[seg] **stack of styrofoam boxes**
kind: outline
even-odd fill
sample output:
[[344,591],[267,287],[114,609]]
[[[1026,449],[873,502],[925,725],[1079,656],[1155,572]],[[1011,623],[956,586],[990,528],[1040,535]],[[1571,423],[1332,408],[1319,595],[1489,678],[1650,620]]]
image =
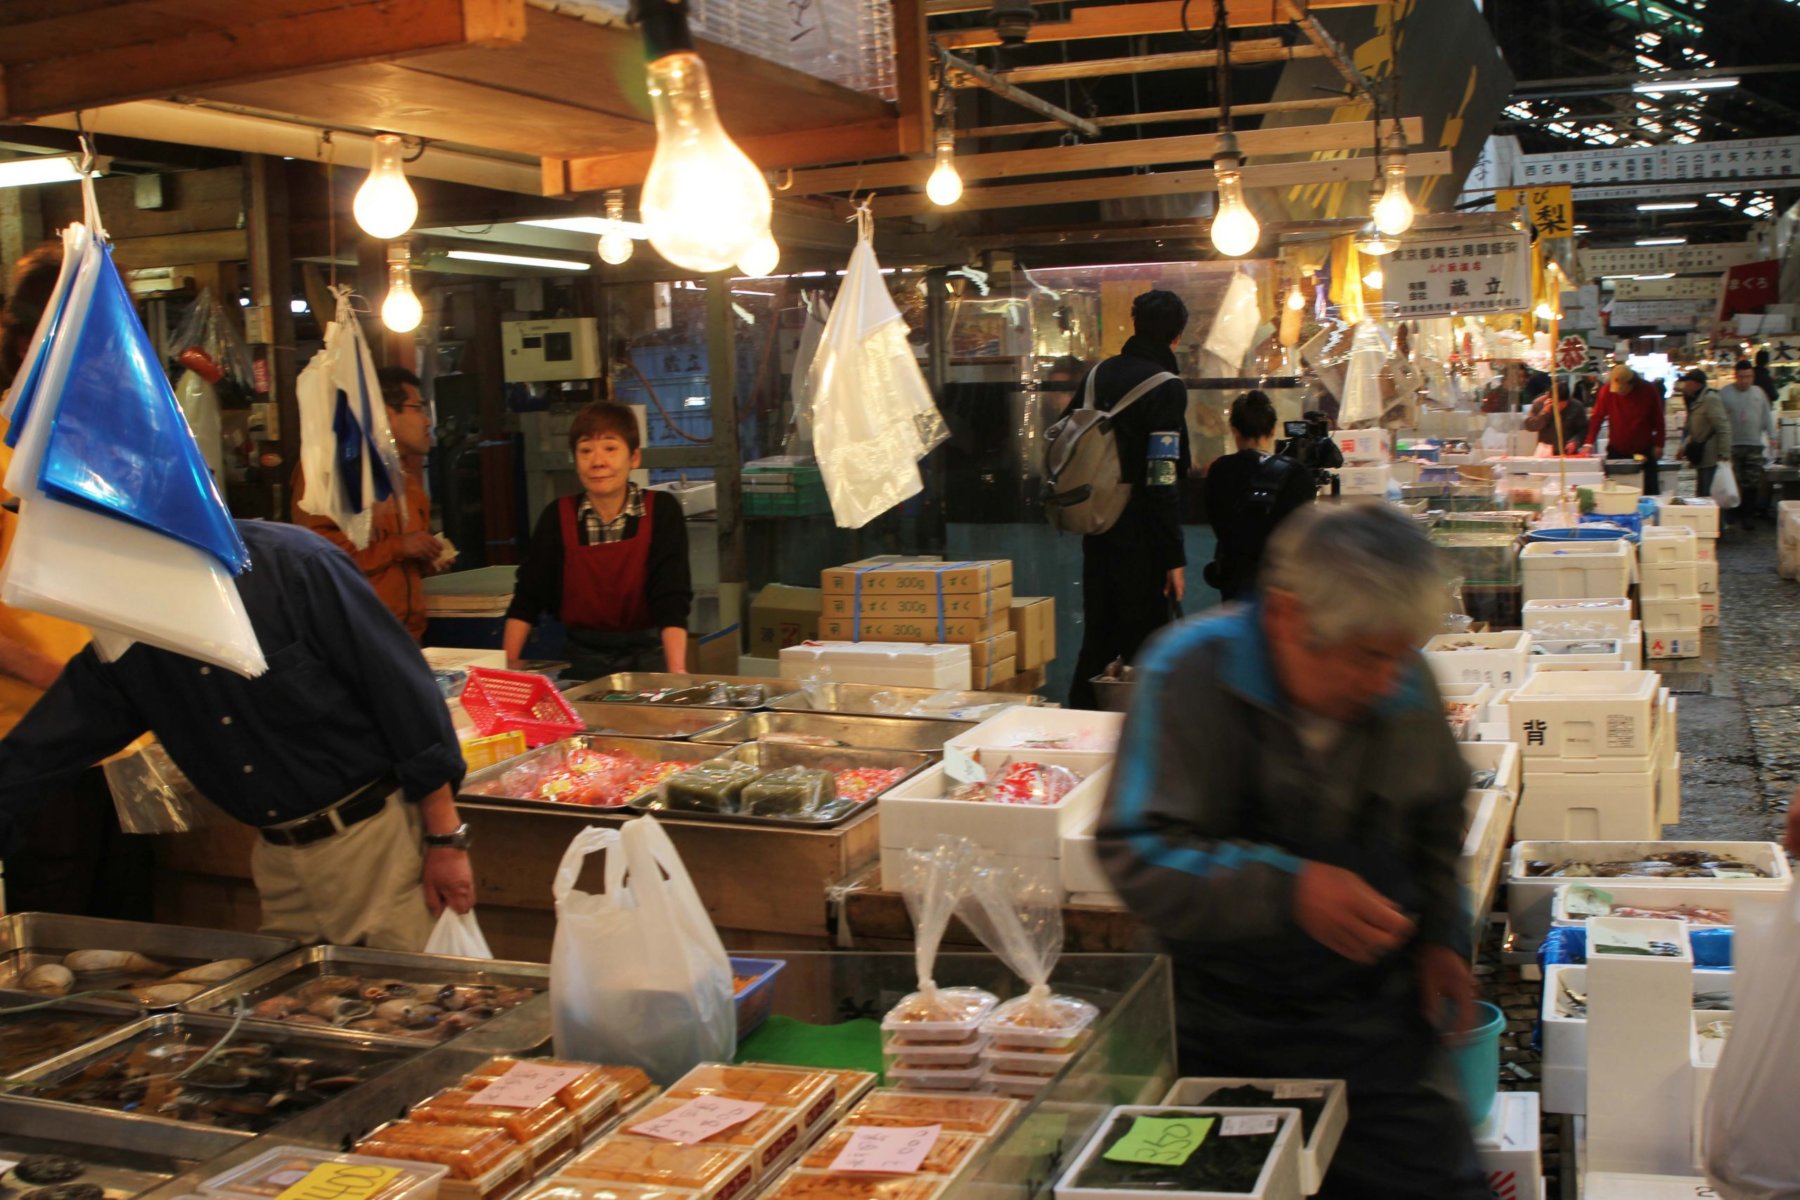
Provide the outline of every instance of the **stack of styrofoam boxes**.
[[1631,544],[1626,539],[1528,543],[1521,552],[1524,600],[1614,598],[1628,595],[1636,563]]
[[1391,457],[1390,432],[1384,429],[1338,430],[1331,435],[1344,457],[1344,466],[1338,470],[1341,495],[1385,496],[1392,480],[1389,464]]
[[1497,688],[1517,687],[1527,676],[1531,653],[1532,634],[1515,630],[1491,633],[1443,634],[1432,637],[1424,646],[1424,656],[1440,686],[1456,684],[1483,684]]
[[1688,498],[1665,503],[1659,512],[1659,525],[1669,528],[1689,527],[1696,534],[1696,551],[1697,585],[1701,603],[1701,627],[1718,626],[1720,611],[1719,566],[1717,555],[1717,543],[1720,532],[1720,511],[1716,503],[1709,498],[1698,499]]
[[[1692,1035],[1693,959],[1686,922],[1597,916],[1587,921],[1587,993],[1589,998],[1587,1140],[1588,1162],[1593,1170],[1674,1175],[1690,1168],[1692,1159]],[[1673,953],[1651,953],[1652,944],[1672,949]]]
[[[1640,625],[1631,616],[1631,601],[1624,591],[1613,597],[1526,600],[1522,610],[1522,624],[1538,644],[1577,641],[1606,641],[1618,644],[1618,656],[1628,670],[1641,668],[1642,636]],[[1534,660],[1534,668],[1556,665]]]
[[[1065,838],[1090,828],[1106,793],[1123,714],[1019,706],[1007,709],[946,743],[943,761],[884,793],[880,813],[882,888],[897,889],[908,849],[931,850],[943,836],[962,836],[990,850],[1004,863],[1060,888]],[[997,779],[1003,770],[1024,763],[1065,767],[1079,777],[1079,782],[1054,804],[1005,804],[951,799],[962,783]],[[1046,745],[1062,745],[1069,749],[1038,749]]]
[[[1459,878],[1471,899],[1472,913],[1476,902],[1486,900],[1489,888],[1502,871],[1505,847],[1511,831],[1516,804],[1522,788],[1522,768],[1517,746],[1506,741],[1477,741],[1460,746],[1464,759],[1473,772],[1491,773],[1492,778],[1480,786],[1472,785],[1465,797],[1465,834],[1459,862]],[[1485,920],[1485,913],[1473,913],[1477,918]]]
[[1495,1197],[1540,1200],[1543,1190],[1540,1132],[1539,1096],[1535,1091],[1502,1092],[1497,1096],[1487,1122],[1475,1131],[1476,1148],[1490,1190]]
[[1618,840],[1653,840],[1660,837],[1659,789],[1666,764],[1662,739],[1667,733],[1660,676],[1650,671],[1539,672],[1514,692],[1508,708],[1513,737],[1522,757],[1524,790],[1515,819],[1515,835],[1521,839]]
[[1658,526],[1645,528],[1639,548],[1640,604],[1647,654],[1651,659],[1696,657],[1700,654],[1701,600],[1698,585],[1697,535],[1692,528],[1680,526]]

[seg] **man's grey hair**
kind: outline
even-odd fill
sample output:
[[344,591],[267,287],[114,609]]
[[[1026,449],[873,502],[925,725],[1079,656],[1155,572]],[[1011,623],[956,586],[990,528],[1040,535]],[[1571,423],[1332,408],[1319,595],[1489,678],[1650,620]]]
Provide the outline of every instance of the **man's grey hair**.
[[1385,503],[1313,504],[1297,511],[1278,525],[1267,547],[1260,580],[1264,590],[1278,589],[1293,595],[1306,616],[1312,645],[1332,645],[1358,637],[1401,633],[1420,643],[1441,627],[1446,604],[1445,578],[1437,549],[1410,517]]

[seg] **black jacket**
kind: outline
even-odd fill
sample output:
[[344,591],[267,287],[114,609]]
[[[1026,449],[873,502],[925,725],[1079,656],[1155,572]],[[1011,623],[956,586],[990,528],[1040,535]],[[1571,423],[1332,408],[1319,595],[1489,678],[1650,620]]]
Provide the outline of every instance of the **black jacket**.
[[[1264,521],[1247,513],[1250,492],[1267,460],[1256,450],[1246,450],[1218,458],[1207,471],[1204,488],[1208,518],[1216,535],[1215,574],[1208,579],[1228,602],[1250,596],[1268,537],[1278,523],[1296,509],[1316,499],[1316,485],[1311,473],[1289,459],[1275,484],[1275,497]],[[1273,473],[1280,466],[1267,468]]]
[[[1179,511],[1179,480],[1187,474],[1190,453],[1186,418],[1188,390],[1179,379],[1167,382],[1140,398],[1120,417],[1114,427],[1123,479],[1132,489],[1128,505],[1113,529],[1095,539],[1131,536],[1119,527],[1130,525],[1136,531],[1149,531],[1159,559],[1158,569],[1167,570],[1186,565]],[[1123,345],[1120,354],[1096,364],[1095,407],[1109,412],[1115,403],[1143,381],[1163,370],[1180,376],[1180,369],[1171,349],[1134,336]],[[1179,432],[1180,450],[1176,464],[1177,486],[1152,488],[1145,486],[1150,436],[1153,432]],[[1085,375],[1075,391],[1073,404],[1081,404],[1087,384]]]

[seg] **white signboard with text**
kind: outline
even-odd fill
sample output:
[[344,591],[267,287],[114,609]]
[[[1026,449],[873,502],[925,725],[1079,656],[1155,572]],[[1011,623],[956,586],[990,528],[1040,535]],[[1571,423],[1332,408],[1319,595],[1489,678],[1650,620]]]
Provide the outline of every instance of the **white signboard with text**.
[[1409,239],[1380,261],[1385,280],[1381,295],[1393,318],[1445,317],[1455,314],[1522,312],[1530,307],[1530,253],[1525,233],[1502,236],[1463,236],[1427,239]]

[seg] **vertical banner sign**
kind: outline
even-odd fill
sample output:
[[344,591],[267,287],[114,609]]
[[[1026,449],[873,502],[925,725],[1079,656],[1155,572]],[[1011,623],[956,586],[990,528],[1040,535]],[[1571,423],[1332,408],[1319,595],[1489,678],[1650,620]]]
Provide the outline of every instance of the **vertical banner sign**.
[[1537,236],[1543,238],[1567,237],[1571,235],[1574,222],[1572,190],[1568,185],[1499,190],[1496,197],[1496,207],[1500,212],[1517,211],[1522,207]]
[[1780,264],[1774,260],[1735,265],[1726,271],[1722,288],[1719,293],[1718,320],[1726,320],[1739,313],[1761,313],[1766,305],[1778,299],[1778,284]]
[[1389,307],[1389,315],[1402,319],[1527,311],[1531,302],[1530,253],[1526,234],[1502,236],[1409,239],[1383,260],[1384,286],[1382,294]]

